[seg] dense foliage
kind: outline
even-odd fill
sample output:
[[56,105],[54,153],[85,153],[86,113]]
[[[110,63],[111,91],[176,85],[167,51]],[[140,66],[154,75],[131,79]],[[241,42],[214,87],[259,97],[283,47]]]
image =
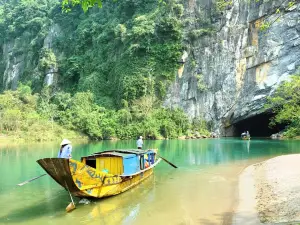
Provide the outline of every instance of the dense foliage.
[[[25,61],[25,70],[21,71],[20,82],[32,81],[32,89],[37,92],[41,90],[46,70],[52,67],[59,67],[59,84],[63,84],[62,89],[75,92],[79,90],[83,91],[90,90],[95,96],[97,102],[108,107],[122,106],[122,100],[130,101],[146,94],[154,94],[160,99],[165,96],[167,85],[174,79],[179,59],[183,52],[183,43],[189,40],[183,40],[183,26],[191,26],[187,38],[194,39],[214,32],[209,16],[199,10],[199,18],[183,16],[184,8],[182,0],[146,0],[106,1],[102,9],[95,7],[84,14],[79,6],[74,8],[68,13],[62,13],[61,4],[56,0],[25,0],[8,2],[0,0],[0,45],[4,44],[4,52],[11,51],[9,57],[14,58],[18,61]],[[102,1],[88,0],[65,0],[62,4],[78,5],[91,7],[95,4],[102,6]],[[0,52],[0,74],[7,66]],[[55,33],[50,42],[45,45],[45,41],[48,37],[50,31]],[[6,78],[0,80],[0,89],[6,88],[11,85],[1,84]]]
[[[80,5],[85,12],[90,8],[94,7],[96,4],[100,9],[102,6],[102,0],[62,0],[62,4],[64,11],[68,12],[71,11],[71,8],[76,6],[79,5]],[[117,0],[113,0],[115,1]]]
[[38,95],[33,95],[32,96],[30,86],[20,85],[16,91],[6,91],[0,95],[0,128],[1,134],[11,136],[18,139],[22,139],[38,141],[60,139],[66,136],[73,138],[81,137],[81,134],[71,131],[69,131],[64,128],[48,118],[43,117],[42,115],[38,113]]
[[[183,52],[183,28],[182,19],[184,7],[181,0],[147,0],[105,1],[102,8],[95,7],[83,14],[81,7],[76,7],[67,13],[63,13],[60,2],[56,0],[22,0],[11,2],[1,2],[0,7],[0,43],[3,48],[3,54],[0,54],[0,84],[1,90],[7,89],[13,81],[17,87],[17,82],[4,76],[4,68],[11,70],[21,65],[19,81],[26,83],[30,82],[30,88],[24,85],[15,91],[5,91],[1,97],[1,131],[10,134],[23,131],[36,130],[36,134],[27,134],[34,139],[40,139],[39,134],[46,132],[38,130],[51,125],[54,129],[63,129],[79,131],[93,139],[102,139],[119,138],[124,139],[135,138],[140,135],[150,138],[174,138],[197,131],[207,134],[205,122],[198,120],[191,123],[180,109],[173,110],[161,108],[161,101],[165,97],[167,88],[171,81],[175,78],[178,62]],[[44,87],[45,77],[50,72],[55,74],[54,84],[49,87]],[[34,120],[28,119],[27,114],[17,107],[23,107],[34,114],[38,119]],[[27,95],[31,100],[31,104],[23,101],[20,94],[25,87]],[[18,104],[7,103],[3,100],[13,95]],[[2,57],[8,57],[18,64],[7,67],[7,61],[13,61]],[[13,125],[17,122],[23,126]],[[91,5],[96,2],[90,1]]]
[[79,131],[91,138],[96,140],[117,138],[124,139],[134,139],[141,135],[149,139],[168,138],[176,138],[179,136],[187,134],[192,131],[198,131],[207,134],[206,127],[201,121],[195,121],[191,123],[182,111],[178,109],[173,110],[155,107],[155,99],[145,97],[133,103],[131,107],[126,107],[118,111],[105,109],[95,103],[93,94],[90,92],[79,92],[72,96],[69,93],[59,92],[52,97],[50,88],[44,88],[40,95],[32,95],[30,87],[25,85],[20,85],[16,91],[7,91],[0,95],[0,129],[6,134],[33,140],[46,140],[60,138],[64,136],[75,137],[79,135],[74,132],[67,132],[67,130]]
[[[101,105],[110,108],[121,108],[124,102],[130,103],[136,99],[149,95],[162,99],[165,95],[167,86],[175,77],[178,62],[183,51],[182,40],[183,29],[181,19],[183,15],[183,6],[179,0],[148,0],[107,1],[100,10],[97,6],[84,14],[80,8],[74,8],[68,13],[62,13],[61,5],[55,0],[23,0],[12,3],[6,3],[0,6],[0,43],[6,43],[6,48],[14,44],[10,57],[15,57],[17,61],[27,61],[20,82],[32,81],[32,87],[35,92],[41,92],[47,69],[58,68],[58,86],[67,92],[90,91],[94,94],[96,102]],[[49,30],[56,32],[56,36],[52,36],[52,40],[45,44],[45,39],[49,34]],[[5,64],[1,64],[0,69],[4,73]],[[2,88],[9,85],[0,84]],[[6,83],[5,78],[0,80]]]
[[265,108],[270,109],[275,113],[275,115],[270,124],[272,126],[279,124],[287,124],[287,128],[283,135],[290,137],[300,136],[300,75],[292,77],[291,81],[287,81],[282,84],[276,91],[274,95],[270,98]]
[[[8,58],[2,58],[5,57],[9,57],[9,59],[13,59],[16,64],[20,63],[17,67],[21,65],[22,69],[20,71],[19,81],[32,81],[33,87],[36,91],[41,88],[44,77],[44,68],[40,67],[40,60],[45,51],[43,48],[45,38],[53,21],[49,15],[52,9],[59,6],[59,2],[52,0],[25,0],[9,2],[0,0],[0,44],[1,48],[0,59],[0,90],[4,90],[9,86],[11,86],[7,77],[2,77],[5,71],[5,69],[8,65],[11,70],[13,65],[7,64]],[[15,87],[17,86],[17,82],[15,82]],[[22,64],[23,61],[27,63]]]
[[[182,53],[182,25],[180,19],[183,13],[183,6],[176,0],[169,0],[168,4],[163,4],[158,0],[131,0],[114,3],[109,2],[101,9],[95,9],[83,15],[79,12],[75,11],[65,14],[56,15],[54,22],[60,23],[65,35],[56,42],[56,48],[61,49],[66,54],[59,61],[63,82],[72,83],[76,80],[78,81],[78,90],[91,91],[95,96],[96,102],[103,106],[111,108],[117,107],[121,108],[124,102],[131,103],[135,100],[148,95],[163,98],[166,92],[166,85],[175,78],[178,61]],[[82,19],[77,19],[80,13]],[[65,23],[66,20],[74,22]]]

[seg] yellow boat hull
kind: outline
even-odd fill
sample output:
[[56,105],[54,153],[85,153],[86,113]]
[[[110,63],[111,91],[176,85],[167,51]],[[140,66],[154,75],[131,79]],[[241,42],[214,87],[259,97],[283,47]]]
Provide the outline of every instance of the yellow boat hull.
[[86,197],[101,198],[116,195],[126,191],[131,188],[137,185],[147,178],[153,174],[153,168],[162,160],[159,159],[152,165],[148,168],[131,175],[130,176],[114,175],[102,172],[81,162],[72,159],[52,158],[45,158],[37,161],[44,169],[55,181],[68,190],[75,196],[82,197]]

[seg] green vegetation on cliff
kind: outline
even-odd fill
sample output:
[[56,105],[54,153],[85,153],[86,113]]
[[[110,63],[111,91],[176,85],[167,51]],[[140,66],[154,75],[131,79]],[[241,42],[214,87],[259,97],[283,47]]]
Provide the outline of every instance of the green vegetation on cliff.
[[274,95],[270,98],[266,107],[267,109],[271,109],[275,114],[269,126],[273,126],[277,124],[287,124],[287,128],[284,133],[284,136],[291,138],[291,137],[300,136],[300,75],[296,76],[293,76],[290,81],[285,82],[275,91]]
[[[162,101],[166,94],[168,86],[175,78],[181,56],[183,52],[183,26],[182,22],[183,10],[183,2],[179,0],[144,0],[106,1],[102,8],[95,7],[84,13],[79,6],[67,13],[63,13],[59,2],[55,0],[21,0],[0,5],[0,43],[4,51],[0,55],[0,90],[5,90],[9,87],[16,88],[19,80],[23,83],[30,83],[30,87],[22,86],[15,91],[5,91],[2,96],[3,100],[10,95],[14,96],[20,104],[0,103],[1,118],[7,118],[2,123],[0,129],[8,134],[12,134],[18,132],[29,131],[31,124],[25,123],[21,126],[11,125],[12,121],[33,121],[27,118],[27,114],[15,114],[15,110],[23,111],[17,107],[31,107],[30,111],[39,119],[34,121],[36,126],[49,127],[42,123],[47,123],[56,129],[63,129],[79,131],[93,139],[108,139],[116,137],[123,139],[135,138],[140,135],[150,138],[175,138],[196,131],[200,131],[207,134],[205,122],[199,121],[190,122],[181,110],[160,108]],[[32,101],[32,106],[22,100],[20,94],[24,88],[29,88],[27,93]],[[45,88],[45,79],[47,74],[53,74],[53,84]],[[13,70],[18,72],[19,76],[9,77]],[[41,139],[32,134],[27,134],[34,139]]]
[[[189,134],[192,130],[207,134],[206,128],[206,124],[201,121],[195,121],[191,124],[183,111],[176,109],[174,110],[155,107],[156,101],[152,98],[145,97],[133,103],[130,107],[126,107],[117,111],[105,109],[95,103],[93,94],[90,92],[77,92],[73,97],[69,93],[59,92],[52,96],[49,88],[44,88],[40,94],[32,95],[30,87],[25,85],[20,84],[16,91],[6,91],[0,95],[0,127],[1,133],[18,138],[33,140],[47,140],[60,139],[64,137],[76,138],[85,135],[94,140],[120,138],[121,139],[134,139],[140,135],[150,139],[167,138],[176,138],[183,135]],[[83,135],[79,135],[79,130]]]
[[[181,18],[183,14],[183,6],[179,0],[169,0],[165,2],[158,0],[136,0],[120,1],[116,3],[108,1],[101,9],[95,7],[84,14],[80,8],[74,8],[70,13],[62,13],[60,4],[55,0],[24,0],[13,3],[6,3],[0,6],[0,41],[5,53],[1,57],[0,69],[3,74],[6,63],[9,59],[4,57],[14,58],[18,63],[26,62],[18,72],[22,74],[19,81],[26,83],[30,81],[35,92],[40,92],[48,70],[54,67],[58,69],[56,86],[65,91],[74,93],[78,91],[89,91],[93,93],[96,101],[99,105],[110,108],[122,108],[126,104],[145,96],[154,96],[158,99],[162,99],[165,95],[167,86],[175,77],[179,59],[183,51],[182,40],[182,25]],[[2,89],[12,86],[16,87],[17,83],[11,85],[14,80],[4,76],[0,85]],[[52,28],[53,36],[44,41]]]
[[72,138],[82,138],[82,135],[76,132],[67,130],[53,121],[46,117],[45,117],[38,113],[38,105],[39,95],[31,95],[31,90],[29,86],[22,85],[15,91],[6,91],[0,95],[0,134],[19,139],[29,140],[36,141],[51,140],[60,139],[66,136]]
[[[0,7],[0,47],[1,51],[0,56],[0,90],[2,91],[10,87],[16,88],[18,81],[31,81],[33,85],[33,89],[37,90],[41,89],[44,76],[44,68],[38,66],[44,50],[43,49],[44,40],[53,21],[49,15],[53,8],[60,6],[58,2],[49,0],[20,0],[22,1],[5,2],[1,2]],[[5,70],[10,71],[15,70],[19,79],[17,80],[5,74]]]
[[[109,2],[101,9],[96,8],[84,14],[80,10],[71,12],[67,14],[59,14],[55,16],[54,21],[59,24],[64,32],[64,36],[55,42],[55,47],[62,50],[65,54],[59,61],[62,82],[70,84],[77,83],[77,90],[91,91],[95,96],[96,102],[103,106],[110,108],[122,108],[126,103],[130,104],[135,100],[147,96],[155,96],[159,99],[165,97],[167,84],[175,78],[178,62],[183,51],[182,42],[182,24],[180,19],[183,13],[183,6],[177,0],[169,0],[167,4],[163,4],[158,0],[133,0],[114,3]],[[79,15],[81,19],[77,19]]]

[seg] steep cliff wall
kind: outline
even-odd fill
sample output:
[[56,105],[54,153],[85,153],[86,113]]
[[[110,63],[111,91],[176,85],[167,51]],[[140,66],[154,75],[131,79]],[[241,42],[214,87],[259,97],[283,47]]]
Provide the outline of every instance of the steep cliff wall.
[[[26,39],[26,37],[22,36],[15,39],[7,40],[4,42],[3,47],[2,57],[3,59],[1,63],[4,64],[4,70],[2,80],[2,85],[0,85],[0,89],[16,89],[19,81],[25,82],[30,81],[35,83],[39,83],[39,86],[44,84],[49,85],[54,85],[57,81],[58,68],[57,67],[56,62],[49,63],[44,63],[49,60],[49,51],[53,52],[55,50],[52,45],[54,40],[60,33],[60,28],[56,24],[47,26],[47,33],[43,34],[46,35],[41,39],[43,40],[38,49],[30,49],[30,45],[33,40],[31,39]],[[43,66],[40,64],[44,62]],[[52,55],[56,58],[54,54]]]
[[[0,90],[12,88],[16,88],[18,82],[31,81],[36,91],[40,90],[42,86],[56,84],[66,91],[90,90],[94,93],[99,104],[111,107],[121,107],[121,102],[130,103],[134,100],[154,93],[161,99],[166,98],[163,104],[167,107],[181,107],[191,118],[200,117],[212,122],[214,131],[218,131],[221,135],[234,133],[234,124],[261,113],[267,97],[272,94],[278,85],[296,71],[300,63],[300,46],[299,1],[292,7],[285,9],[290,0],[262,0],[258,1],[236,0],[221,10],[217,10],[214,0],[190,0],[186,1],[170,0],[168,4],[162,5],[156,0],[149,1],[139,0],[113,3],[106,5],[100,10],[96,8],[85,14],[75,9],[69,14],[62,14],[55,0],[53,0],[53,5],[49,5],[46,11],[42,7],[45,3],[39,3],[36,10],[30,5],[21,4],[16,7],[10,6],[5,10],[5,27],[0,20]],[[165,98],[165,87],[172,80],[178,57],[182,53],[178,73]],[[274,22],[267,30],[261,32],[260,27],[264,20]],[[279,6],[284,6],[280,9],[282,16],[276,20],[279,15],[276,10]],[[183,42],[185,51],[183,53],[181,42],[182,32],[184,37]]]
[[[281,8],[282,17],[276,20],[279,15],[275,10],[280,6],[286,6],[287,1],[240,1],[233,1],[233,5],[225,9],[219,16],[213,15],[212,23],[213,31],[198,38],[187,42],[188,48],[184,64],[175,81],[169,90],[165,105],[169,107],[182,107],[190,118],[201,117],[213,122],[213,129],[224,135],[227,129],[227,135],[234,133],[230,128],[237,122],[261,113],[267,97],[272,94],[278,85],[296,71],[300,63],[300,4],[298,3],[288,9]],[[205,1],[189,0],[185,7],[185,17],[200,19],[202,15],[211,17],[214,10],[211,1]],[[277,20],[265,31],[261,31],[260,26],[264,19],[271,22]],[[199,27],[195,22],[185,27],[186,35]]]
[[[50,74],[55,74],[57,70],[53,52],[52,44],[60,31],[59,27],[55,24],[51,18],[50,11],[59,3],[54,0],[48,1],[41,0],[37,1],[25,1],[5,2],[0,5],[0,90],[12,89],[16,89],[18,82],[31,82],[34,87],[43,86],[45,80],[46,84],[55,83],[54,79],[48,78],[49,76],[53,78],[55,76]],[[40,88],[36,88],[38,91]]]

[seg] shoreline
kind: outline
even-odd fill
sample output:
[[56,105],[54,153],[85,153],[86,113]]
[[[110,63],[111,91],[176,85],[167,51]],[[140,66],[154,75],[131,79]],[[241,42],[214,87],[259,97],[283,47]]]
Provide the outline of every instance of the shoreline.
[[249,166],[243,170],[239,177],[238,190],[238,203],[233,216],[232,224],[237,225],[241,224],[246,225],[273,224],[278,223],[283,224],[287,223],[290,224],[299,223],[300,219],[300,154],[290,154],[275,157]]
[[[56,139],[50,139],[40,140],[28,139],[20,138],[17,136],[12,136],[8,135],[0,134],[0,145],[2,144],[6,144],[13,141],[15,144],[38,143],[42,143],[53,142],[58,141],[62,139],[61,137]],[[95,140],[91,139],[87,136],[82,135],[82,136],[67,138],[71,140],[76,140],[80,139],[81,140],[90,142],[110,141],[125,141],[127,140],[136,141],[136,139],[121,139],[114,137],[107,139],[103,139]],[[169,139],[171,138],[166,138],[148,139],[143,139],[146,140],[187,140],[206,139],[217,139],[217,137],[204,136],[204,135],[200,137],[192,137],[184,138],[180,137]]]
[[[16,144],[38,143],[44,143],[58,141],[62,139],[62,137],[58,138],[42,139],[43,140],[37,139],[28,139],[17,136],[0,133],[0,145],[1,145],[13,142]],[[185,135],[170,139],[171,138],[166,138],[160,137],[153,139],[149,138],[151,139],[144,138],[144,140],[184,140],[209,139],[230,138],[240,138],[239,136],[235,137],[223,136],[215,136],[213,132],[209,135],[205,135],[201,134],[193,136],[187,136]],[[76,135],[73,134],[72,137],[68,137],[68,135],[64,135],[69,139],[77,140],[79,139],[85,141],[91,142],[98,141],[112,141],[131,140],[137,140],[135,139],[121,139],[116,137],[112,137],[107,139],[103,139],[95,140],[91,139],[87,136],[82,134]],[[297,136],[293,138],[287,138],[285,137],[281,138],[273,139],[270,137],[257,137],[257,139],[263,139],[278,140],[282,141],[291,140],[300,140],[300,136]]]
[[[28,140],[20,138],[17,138],[9,136],[6,137],[0,136],[0,147],[5,146],[25,145],[31,144],[35,145],[36,144],[47,144],[56,142],[60,142],[62,139],[63,138],[59,138],[52,140],[44,140],[40,141],[34,140]],[[84,137],[80,136],[82,137],[72,138],[68,138],[74,143],[85,143],[90,141],[88,138]],[[1,147],[0,149],[1,151]]]

